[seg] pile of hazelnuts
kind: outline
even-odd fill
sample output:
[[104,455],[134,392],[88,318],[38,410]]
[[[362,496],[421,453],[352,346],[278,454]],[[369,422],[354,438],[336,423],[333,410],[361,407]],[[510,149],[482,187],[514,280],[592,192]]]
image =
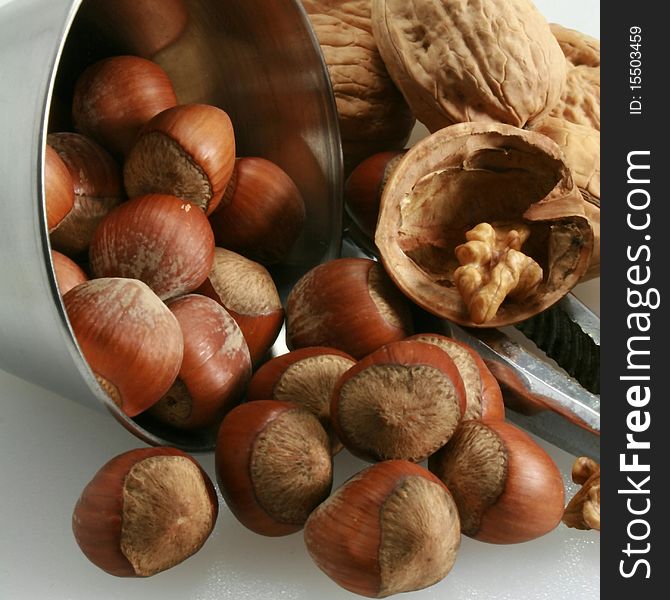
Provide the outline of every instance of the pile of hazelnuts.
[[[371,598],[425,588],[444,578],[454,565],[462,534],[493,543],[523,543],[557,527],[564,510],[563,479],[552,459],[526,433],[505,422],[501,389],[479,356],[470,347],[437,333],[416,333],[411,306],[377,262],[363,258],[342,258],[314,267],[296,283],[283,307],[267,266],[284,259],[300,233],[306,210],[296,185],[277,165],[260,158],[236,158],[233,127],[225,111],[208,105],[178,105],[169,77],[157,64],[133,56],[103,59],[82,73],[74,89],[73,119],[77,132],[49,134],[45,167],[47,217],[55,271],[66,312],[81,351],[110,402],[131,418],[144,413],[178,430],[217,430],[215,454],[218,487],[230,511],[250,530],[271,537],[303,531],[307,550],[318,566],[340,586]],[[193,457],[176,448],[159,447],[131,450],[107,462],[84,489],[73,512],[73,533],[84,554],[97,566],[116,576],[151,576],[183,561],[205,544],[219,513],[214,484]],[[344,448],[373,464],[332,492],[334,456]],[[268,352],[285,322],[288,353],[268,359]]]

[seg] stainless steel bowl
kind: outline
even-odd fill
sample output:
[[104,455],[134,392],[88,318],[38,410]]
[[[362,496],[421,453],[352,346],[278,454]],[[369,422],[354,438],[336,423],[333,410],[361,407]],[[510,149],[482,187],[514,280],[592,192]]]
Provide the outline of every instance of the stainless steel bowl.
[[72,85],[79,71],[97,59],[113,54],[138,54],[157,61],[171,75],[180,102],[202,102],[216,105],[228,111],[235,126],[238,155],[260,155],[276,162],[290,174],[304,195],[308,214],[307,225],[290,258],[273,272],[282,290],[313,265],[336,256],[340,249],[342,166],[336,111],[326,67],[302,6],[295,0],[12,0],[0,3],[0,121],[3,130],[0,145],[0,175],[3,216],[0,220],[0,367],[82,404],[109,411],[129,430],[147,443],[176,445],[191,451],[212,449],[216,431],[188,434],[172,431],[145,418],[127,419],[98,386],[77,345],[60,299],[51,260],[44,199],[44,147],[47,131],[67,128]]

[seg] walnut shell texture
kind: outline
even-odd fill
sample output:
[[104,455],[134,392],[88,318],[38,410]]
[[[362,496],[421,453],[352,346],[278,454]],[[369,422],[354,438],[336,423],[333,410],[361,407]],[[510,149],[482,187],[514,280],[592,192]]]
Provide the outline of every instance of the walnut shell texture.
[[467,121],[497,121],[521,127],[551,110],[560,99],[564,86],[567,66],[564,55],[547,22],[530,0],[510,0],[503,2],[491,0],[372,0],[373,30],[381,55],[391,75],[418,119],[432,132],[451,124]]
[[379,151],[402,148],[407,140],[414,124],[415,118],[391,79],[383,62],[372,34],[371,9],[371,0],[302,0],[303,5],[309,16],[327,64],[336,102],[345,161],[345,172],[349,172],[364,159]]
[[552,110],[550,114],[579,125],[590,126],[600,131],[600,41],[575,30],[566,28],[560,25],[551,23],[550,27],[560,46],[565,56],[568,68],[565,89],[558,103]]
[[513,324],[540,312],[559,300],[578,282],[587,269],[593,248],[593,232],[585,216],[584,203],[558,146],[544,135],[503,124],[485,123],[460,123],[443,129],[422,140],[407,152],[390,177],[382,196],[380,213],[375,240],[385,268],[398,287],[413,301],[431,313],[468,326],[479,326],[467,315],[467,309],[455,285],[454,272],[459,267],[454,249],[465,241],[465,233],[474,225],[484,222],[500,225],[522,223],[530,229],[529,236],[520,250],[540,264],[544,273],[543,280],[530,296],[519,300],[508,298],[484,326],[495,327]]

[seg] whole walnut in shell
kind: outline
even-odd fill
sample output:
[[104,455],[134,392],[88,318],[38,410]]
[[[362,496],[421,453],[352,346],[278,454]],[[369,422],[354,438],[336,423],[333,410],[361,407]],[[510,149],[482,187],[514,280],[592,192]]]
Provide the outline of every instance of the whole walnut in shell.
[[372,0],[373,32],[388,71],[418,119],[432,132],[454,123],[469,121],[490,121],[507,123],[519,127],[548,113],[560,99],[565,82],[566,70],[565,58],[546,21],[530,0],[399,0]]
[[391,79],[383,62],[372,34],[371,13],[371,0],[302,0],[322,50],[329,73],[337,107],[345,164],[345,172],[349,173],[358,163],[376,152],[403,148],[415,122],[415,118]]
[[576,124],[592,127],[599,131],[600,127],[600,41],[575,30],[566,28],[557,24],[550,24],[551,29],[565,55],[567,66],[566,86],[559,102],[551,111],[551,116],[559,117]]
[[[560,148],[546,136],[504,124],[486,123],[461,123],[440,130],[419,142],[407,152],[390,176],[383,192],[375,240],[385,268],[400,289],[417,304],[432,313],[463,325],[497,327],[516,323],[544,310],[564,296],[581,278],[588,266],[593,246],[593,232],[585,216],[582,197],[565,162]],[[455,276],[464,263],[469,267],[465,278]],[[489,285],[498,280],[506,287],[502,297],[497,285]],[[493,315],[486,314],[493,303],[501,303]],[[482,320],[474,314],[473,309],[486,316]],[[516,253],[513,262],[509,261],[512,249]],[[491,306],[475,306],[483,301]]]

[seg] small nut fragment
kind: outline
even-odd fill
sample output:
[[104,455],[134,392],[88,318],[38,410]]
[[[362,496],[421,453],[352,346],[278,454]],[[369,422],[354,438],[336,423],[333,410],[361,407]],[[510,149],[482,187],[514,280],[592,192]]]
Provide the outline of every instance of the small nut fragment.
[[518,300],[529,296],[535,291],[542,280],[543,272],[539,264],[519,250],[530,234],[530,230],[526,225],[502,226],[493,227],[490,223],[481,223],[466,233],[466,243],[456,247],[455,252],[461,266],[454,273],[454,281],[469,310],[470,316],[475,323],[481,324],[492,319],[507,296]]
[[594,529],[600,531],[600,466],[594,461],[587,457],[580,457],[575,462],[572,469],[572,481],[579,484],[583,487],[578,491],[566,507],[562,520],[564,524],[570,527],[583,530]]

